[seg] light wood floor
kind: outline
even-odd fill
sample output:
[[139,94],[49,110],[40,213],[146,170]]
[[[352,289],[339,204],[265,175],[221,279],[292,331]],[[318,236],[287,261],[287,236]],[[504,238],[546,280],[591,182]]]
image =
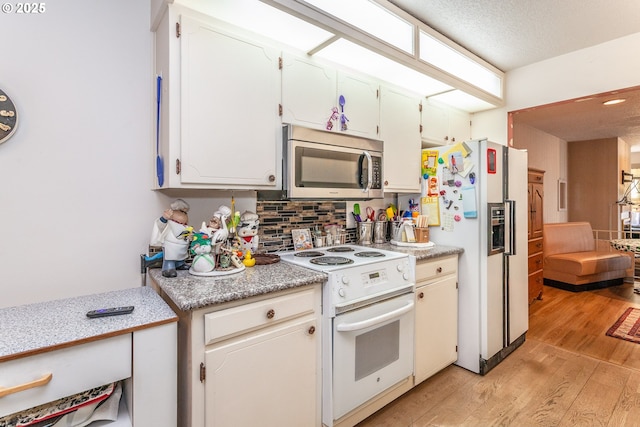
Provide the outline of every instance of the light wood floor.
[[640,426],[640,345],[607,336],[605,332],[614,323],[627,307],[640,307],[640,295],[633,294],[633,284],[626,283],[620,286],[595,291],[576,293],[545,287],[542,300],[536,300],[530,307],[530,324],[525,343],[485,376],[481,376],[454,365],[450,366],[360,423],[358,427],[488,426]]

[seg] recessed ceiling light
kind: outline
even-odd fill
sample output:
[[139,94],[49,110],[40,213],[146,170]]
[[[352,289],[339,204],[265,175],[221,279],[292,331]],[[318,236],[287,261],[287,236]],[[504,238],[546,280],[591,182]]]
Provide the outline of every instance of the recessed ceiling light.
[[610,100],[603,102],[603,105],[613,105],[621,103],[626,101],[626,99],[612,99],[614,100]]

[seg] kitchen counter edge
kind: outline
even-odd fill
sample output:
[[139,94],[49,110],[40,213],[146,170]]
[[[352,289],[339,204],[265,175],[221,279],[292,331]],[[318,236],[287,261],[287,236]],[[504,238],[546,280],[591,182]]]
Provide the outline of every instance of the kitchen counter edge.
[[246,299],[251,297],[313,284],[322,285],[327,279],[327,275],[324,273],[293,265],[283,262],[279,262],[274,264],[254,266],[238,273],[225,276],[210,277],[194,276],[185,271],[178,271],[178,276],[174,278],[166,278],[162,276],[160,269],[150,269],[148,273],[155,286],[159,287],[159,293],[163,294],[172,301],[177,309],[186,312],[209,306]]
[[[0,362],[92,341],[178,321],[177,315],[151,287],[138,287],[109,292],[10,307],[0,309]],[[89,319],[85,314],[91,310],[122,306],[134,306],[134,311],[130,314]]]

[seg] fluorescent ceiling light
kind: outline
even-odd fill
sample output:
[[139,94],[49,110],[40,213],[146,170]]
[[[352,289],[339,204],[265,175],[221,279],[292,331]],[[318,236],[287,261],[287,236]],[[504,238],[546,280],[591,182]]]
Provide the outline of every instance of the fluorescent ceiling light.
[[610,100],[603,102],[603,105],[613,105],[625,102],[627,100],[625,99],[612,99],[614,100]]
[[276,41],[306,52],[330,39],[334,34],[280,10],[255,0],[179,0],[178,3],[185,6],[234,25],[248,30]]
[[424,61],[437,67],[444,71],[465,81],[497,97],[502,98],[502,79],[494,73],[466,56],[437,39],[423,31],[420,31],[420,47],[419,58]]
[[345,1],[329,0],[305,0],[303,1],[314,6],[353,26],[412,55],[414,54],[414,26],[403,19],[394,14],[389,10],[374,2],[369,0],[349,0]]
[[452,91],[429,97],[429,100],[435,100],[439,102],[447,104],[458,109],[472,113],[495,108],[494,105],[459,90],[452,90]]
[[358,45],[344,39],[340,39],[317,52],[314,56],[319,57],[350,68],[359,72],[370,75],[382,80],[423,95],[429,95],[452,90],[451,86],[434,79],[413,69],[398,63]]

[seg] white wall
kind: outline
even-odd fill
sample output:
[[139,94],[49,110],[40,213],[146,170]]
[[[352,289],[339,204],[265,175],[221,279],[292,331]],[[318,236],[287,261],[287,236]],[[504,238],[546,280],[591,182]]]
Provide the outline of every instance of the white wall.
[[152,36],[149,30],[149,2],[120,0],[58,0],[46,3],[46,12],[40,15],[0,14],[0,33],[2,57],[0,68],[0,87],[9,94],[17,105],[19,125],[13,137],[0,146],[0,273],[1,307],[138,286],[140,282],[138,254],[146,252],[152,220],[166,207],[168,197],[149,191],[151,178],[152,98],[151,52]]
[[473,114],[472,138],[486,137],[497,142],[506,143],[507,133],[507,112],[598,93],[640,85],[640,55],[636,54],[640,41],[640,32],[635,34],[526,66],[506,73],[506,104],[504,108]]
[[[152,64],[153,39],[150,30],[150,6],[147,0],[58,0],[46,3],[46,12],[40,15],[0,14],[0,33],[2,57],[0,61],[0,88],[9,94],[17,105],[20,125],[13,137],[0,146],[0,305],[4,307],[141,286],[139,255],[147,252],[152,223],[175,197],[183,197],[191,204],[190,223],[199,227],[201,221],[208,219],[220,204],[231,204],[231,193],[209,192],[171,192],[164,194],[150,190],[154,176],[154,80]],[[255,194],[235,192],[236,210],[255,209]]]

